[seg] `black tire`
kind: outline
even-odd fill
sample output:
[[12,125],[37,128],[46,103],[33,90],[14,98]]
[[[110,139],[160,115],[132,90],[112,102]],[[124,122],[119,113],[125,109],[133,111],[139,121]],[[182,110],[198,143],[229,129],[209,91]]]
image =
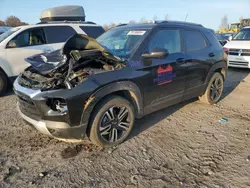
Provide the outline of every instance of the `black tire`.
[[0,96],[4,95],[7,89],[8,84],[8,80],[5,74],[1,71],[0,72]]
[[133,105],[127,100],[119,96],[110,96],[105,99],[99,103],[98,103],[96,108],[93,113],[91,123],[90,121],[89,137],[92,142],[97,145],[104,148],[109,148],[118,145],[124,141],[128,136],[133,128],[135,119],[134,110]]
[[[222,95],[224,86],[224,79],[221,73],[215,72],[217,73],[214,73],[209,82],[206,89],[205,93],[201,96],[199,98],[200,101],[207,104],[211,104],[212,105],[217,103],[220,99]],[[216,83],[217,81],[217,85]]]

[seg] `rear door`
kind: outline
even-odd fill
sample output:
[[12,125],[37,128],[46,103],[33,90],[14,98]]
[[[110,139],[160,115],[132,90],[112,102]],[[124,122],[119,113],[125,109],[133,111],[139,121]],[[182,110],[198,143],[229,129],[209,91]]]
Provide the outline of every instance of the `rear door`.
[[156,110],[175,104],[181,101],[184,93],[186,77],[186,72],[185,63],[186,55],[183,50],[181,40],[181,31],[177,28],[173,28],[169,29],[161,29],[156,32],[150,40],[146,49],[144,53],[150,53],[153,49],[158,48],[164,49],[168,50],[169,54],[166,58],[162,59],[152,59],[152,64],[148,66],[144,65],[143,70],[151,72],[148,76],[143,80],[145,85],[144,90],[144,97],[145,113],[149,113]]
[[[16,76],[21,72],[27,67],[30,65],[25,61],[25,58],[29,57],[36,54],[42,53],[47,50],[51,50],[49,45],[48,45],[46,40],[45,35],[43,28],[31,28],[33,29],[28,29],[22,32],[17,35],[11,40],[9,42],[6,46],[6,58],[12,70],[13,74],[13,76]],[[13,41],[16,45],[15,47],[10,45]]]
[[185,50],[187,57],[187,62],[185,66],[186,66],[187,70],[187,77],[188,75],[185,91],[186,89],[184,99],[186,99],[194,97],[200,95],[204,90],[204,86],[207,74],[211,66],[214,61],[215,52],[212,51],[212,47],[209,43],[205,36],[198,30],[192,30],[186,29],[182,31],[182,33]]

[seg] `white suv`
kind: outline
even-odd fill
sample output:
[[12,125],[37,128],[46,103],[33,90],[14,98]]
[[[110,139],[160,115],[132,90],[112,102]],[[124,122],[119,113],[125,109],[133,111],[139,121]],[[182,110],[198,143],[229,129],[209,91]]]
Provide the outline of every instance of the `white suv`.
[[250,27],[246,27],[242,29],[241,28],[240,32],[235,35],[230,42],[227,43],[224,47],[228,49],[228,66],[230,67],[249,68],[250,68]]
[[69,37],[77,33],[87,35],[93,38],[96,38],[100,35],[105,32],[103,28],[99,26],[92,22],[63,22],[53,21],[51,22],[41,23],[34,25],[30,25],[13,28],[6,32],[0,35],[0,95],[4,93],[7,87],[8,83],[27,67],[30,65],[24,59],[33,55],[45,52],[49,52],[60,49]]

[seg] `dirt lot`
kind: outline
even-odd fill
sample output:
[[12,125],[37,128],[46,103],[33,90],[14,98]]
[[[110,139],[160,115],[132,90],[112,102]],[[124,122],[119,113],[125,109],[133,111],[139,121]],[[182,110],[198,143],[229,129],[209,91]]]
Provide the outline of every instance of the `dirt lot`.
[[[51,139],[38,133],[21,120],[15,108],[15,97],[12,92],[7,96],[0,98],[0,188],[5,187],[17,188],[36,187],[52,188],[56,187],[124,187],[128,188],[137,187],[235,187],[250,187],[250,111],[250,77],[249,70],[231,69],[226,83],[223,98],[216,106],[205,105],[196,100],[188,101],[160,111],[148,116],[136,122],[136,127],[129,139],[117,148],[110,150],[102,150],[92,145],[87,141],[79,144],[70,144]],[[218,122],[221,118],[225,118],[229,121],[225,123]]]

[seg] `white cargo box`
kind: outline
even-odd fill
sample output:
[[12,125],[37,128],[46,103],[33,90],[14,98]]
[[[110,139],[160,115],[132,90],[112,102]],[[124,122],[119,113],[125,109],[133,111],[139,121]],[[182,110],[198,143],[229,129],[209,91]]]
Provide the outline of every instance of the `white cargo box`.
[[68,6],[61,6],[47,9],[41,12],[40,20],[43,22],[46,21],[85,21],[85,12],[82,6],[74,6],[70,5]]

